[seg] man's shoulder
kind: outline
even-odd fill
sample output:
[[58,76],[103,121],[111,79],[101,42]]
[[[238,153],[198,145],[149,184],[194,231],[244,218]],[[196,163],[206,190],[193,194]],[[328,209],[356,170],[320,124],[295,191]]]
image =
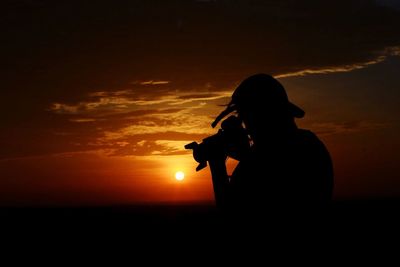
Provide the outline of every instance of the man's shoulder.
[[308,136],[312,137],[316,137],[316,134],[310,130],[306,129],[299,128],[298,130],[297,128],[297,133],[300,135]]
[[315,133],[310,130],[306,129],[298,129],[297,132],[297,136],[296,140],[301,144],[303,144],[309,147],[321,148],[325,148],[325,146],[323,142],[321,140]]
[[310,130],[306,129],[297,129],[297,131],[296,133],[298,138],[302,139],[306,141],[319,141],[319,139],[315,133]]
[[301,147],[306,148],[310,153],[314,153],[320,155],[318,156],[329,155],[329,153],[323,141],[313,132],[309,130],[305,129],[298,129],[298,133],[297,137],[298,143]]

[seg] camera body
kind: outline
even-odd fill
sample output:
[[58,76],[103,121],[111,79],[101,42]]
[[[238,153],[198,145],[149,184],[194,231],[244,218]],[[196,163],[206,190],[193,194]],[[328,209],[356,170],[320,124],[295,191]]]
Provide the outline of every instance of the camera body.
[[196,169],[196,172],[206,167],[209,160],[221,155],[226,158],[228,156],[237,160],[241,160],[242,157],[247,154],[250,149],[250,142],[246,130],[242,126],[241,120],[235,116],[230,116],[221,123],[221,129],[215,134],[206,138],[199,144],[195,142],[185,145],[185,149],[192,149],[194,158],[199,164]]

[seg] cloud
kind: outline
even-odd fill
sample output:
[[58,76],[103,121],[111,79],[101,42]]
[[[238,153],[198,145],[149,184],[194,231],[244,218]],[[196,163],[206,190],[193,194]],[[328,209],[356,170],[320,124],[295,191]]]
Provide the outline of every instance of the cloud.
[[131,125],[110,131],[104,131],[104,140],[114,140],[122,138],[125,136],[130,136],[140,134],[146,134],[170,132],[197,134],[211,134],[214,130],[210,126],[210,120],[209,116],[200,116],[200,115],[193,117],[192,115],[185,112],[179,112],[181,113],[167,114],[158,114],[142,117],[134,121]]
[[95,122],[96,120],[97,119],[87,118],[77,118],[75,119],[70,119],[71,122],[85,123],[86,122]]
[[[197,101],[210,101],[222,99],[231,96],[231,91],[223,91],[216,93],[198,93],[194,94],[190,92],[179,95],[169,95],[153,96],[144,94],[134,93],[134,90],[130,91],[107,92],[95,92],[88,94],[87,100],[82,102],[69,104],[65,103],[52,103],[49,108],[49,110],[58,114],[94,114],[115,113],[120,114],[126,112],[130,112],[133,110],[142,110],[145,114],[147,111],[149,106],[160,105],[168,105],[166,106],[180,105]],[[141,108],[146,105],[146,109]]]
[[138,82],[142,85],[161,85],[168,84],[171,82],[169,81],[157,81],[149,80],[151,81],[146,81]]
[[212,93],[206,93],[202,94],[190,94],[182,95],[178,97],[179,99],[188,100],[203,100],[214,99],[221,98],[221,96],[220,94]]
[[277,78],[283,78],[297,76],[304,76],[312,74],[324,74],[335,73],[348,72],[365,68],[372,65],[380,63],[384,61],[391,56],[400,56],[400,46],[396,47],[389,47],[384,49],[384,50],[377,53],[376,57],[369,61],[367,61],[356,63],[350,65],[334,66],[322,68],[308,69],[304,69],[300,71],[295,72],[276,75]]
[[[165,156],[189,154],[193,152],[184,149],[184,145],[185,145],[193,141],[200,141],[206,136],[199,134],[189,134],[177,132],[167,132],[165,133],[139,134],[128,136],[120,136],[120,138],[113,140],[99,140],[86,144],[86,151],[95,151],[107,156],[149,156],[154,155]],[[77,144],[78,147],[85,144]]]
[[184,150],[184,145],[188,143],[184,141],[157,140],[155,141],[142,140],[130,146],[129,145],[125,145],[122,147],[114,149],[109,155],[112,156],[145,156],[156,155],[161,156],[182,155],[190,153],[190,151]]
[[[201,104],[205,101],[218,100],[230,97],[232,95],[232,91],[228,91],[221,91],[217,93],[213,93],[193,94],[184,94],[178,97],[178,100],[174,104],[173,102],[174,105],[188,103],[196,101],[202,101]],[[182,100],[182,101],[178,101],[180,100]]]

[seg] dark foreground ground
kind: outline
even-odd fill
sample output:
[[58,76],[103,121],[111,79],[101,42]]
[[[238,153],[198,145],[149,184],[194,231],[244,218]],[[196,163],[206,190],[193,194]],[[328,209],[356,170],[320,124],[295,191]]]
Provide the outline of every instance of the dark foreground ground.
[[195,245],[210,251],[217,251],[221,248],[233,249],[239,246],[248,246],[256,244],[262,247],[273,247],[297,244],[298,249],[309,243],[322,248],[329,244],[338,247],[349,247],[350,251],[361,245],[383,246],[388,244],[393,248],[398,248],[400,234],[400,200],[396,199],[379,200],[339,201],[333,203],[332,208],[324,214],[312,215],[298,214],[288,216],[284,214],[265,214],[264,218],[252,219],[248,217],[228,218],[220,215],[212,204],[196,205],[159,205],[92,207],[75,207],[53,208],[49,207],[33,208],[0,208],[1,242],[9,247],[13,245],[18,249],[22,246],[30,248],[43,243],[56,248],[60,246],[83,247],[91,247],[95,246],[106,247],[122,246],[127,247],[138,245],[142,248],[154,249],[154,247],[173,250],[190,249]]
[[[87,230],[99,228],[105,232],[114,230],[138,231],[145,230],[161,230],[165,228],[177,230],[181,229],[188,230],[211,229],[233,227],[237,227],[241,224],[251,224],[250,218],[246,217],[236,218],[226,218],[219,213],[213,203],[203,204],[184,204],[180,205],[174,204],[118,206],[90,207],[0,207],[0,213],[1,225],[12,230],[18,229],[22,231],[39,229],[44,231],[49,230],[61,231],[69,229],[74,230]],[[373,199],[369,200],[339,201],[333,202],[331,209],[322,215],[298,214],[288,217],[283,212],[278,215],[270,214],[266,211],[262,212],[262,223],[274,222],[295,226],[297,222],[315,222],[320,220],[322,226],[329,226],[343,229],[355,225],[369,227],[371,231],[380,226],[390,227],[395,226],[400,228],[400,199]]]

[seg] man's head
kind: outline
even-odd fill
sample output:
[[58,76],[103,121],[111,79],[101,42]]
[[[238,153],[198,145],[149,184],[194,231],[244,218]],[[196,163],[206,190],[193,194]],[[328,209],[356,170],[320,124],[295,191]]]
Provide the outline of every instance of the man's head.
[[283,125],[287,122],[293,121],[293,118],[302,118],[304,115],[304,111],[290,102],[283,86],[275,79],[271,76],[266,74],[257,74],[247,78],[241,82],[232,95],[232,99],[228,106],[216,119],[212,125],[214,127],[224,117],[233,111],[237,111],[239,116],[243,121],[247,128],[260,128],[260,123],[269,123],[273,125]]

